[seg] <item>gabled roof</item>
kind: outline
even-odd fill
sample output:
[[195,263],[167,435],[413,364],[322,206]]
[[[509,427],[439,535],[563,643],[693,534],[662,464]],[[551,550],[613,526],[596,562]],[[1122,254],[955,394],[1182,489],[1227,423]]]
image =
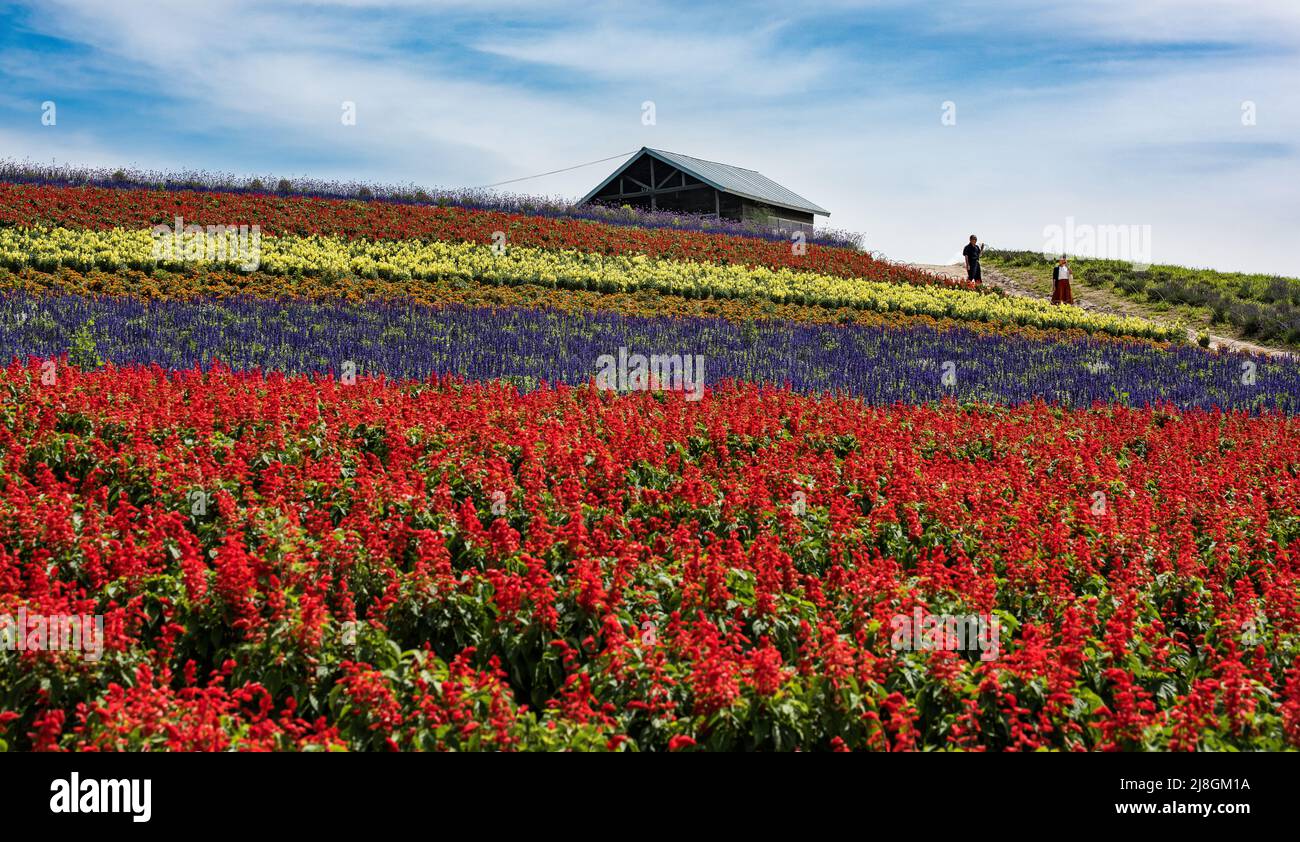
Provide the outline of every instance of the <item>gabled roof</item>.
[[577,203],[584,204],[645,154],[679,169],[720,191],[776,207],[829,216],[829,211],[807,200],[756,171],[670,152],[643,147]]

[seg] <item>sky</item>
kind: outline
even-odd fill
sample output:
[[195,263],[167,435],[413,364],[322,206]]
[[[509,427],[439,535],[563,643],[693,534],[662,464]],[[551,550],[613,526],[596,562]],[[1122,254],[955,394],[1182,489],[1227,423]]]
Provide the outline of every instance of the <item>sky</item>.
[[[1292,0],[1014,0],[755,2],[560,3],[544,0],[221,2],[50,0],[0,3],[0,158],[156,170],[195,170],[456,188],[497,183],[650,147],[755,169],[832,212],[825,225],[863,233],[866,247],[899,261],[954,262],[971,232],[992,247],[1067,250],[1148,262],[1300,275],[1300,4]],[[510,191],[577,199],[614,170],[617,159],[507,186]],[[1128,246],[1105,232],[1129,232]],[[54,102],[54,125],[41,120]]]

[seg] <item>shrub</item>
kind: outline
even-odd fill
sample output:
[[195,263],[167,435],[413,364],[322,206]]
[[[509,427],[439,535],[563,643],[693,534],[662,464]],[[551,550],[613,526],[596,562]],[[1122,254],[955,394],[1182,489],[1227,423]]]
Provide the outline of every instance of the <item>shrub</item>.
[[68,353],[69,363],[83,370],[101,367],[106,363],[99,355],[93,332],[94,324],[94,319],[87,319],[72,335]]

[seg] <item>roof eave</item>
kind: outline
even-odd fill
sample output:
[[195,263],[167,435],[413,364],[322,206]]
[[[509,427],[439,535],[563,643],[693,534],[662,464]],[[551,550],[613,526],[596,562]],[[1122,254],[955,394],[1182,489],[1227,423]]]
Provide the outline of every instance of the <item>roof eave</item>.
[[[741,197],[773,207],[825,216],[830,216],[830,212],[820,207],[811,205],[802,207],[775,202],[770,199],[723,187],[712,180],[693,170],[688,170],[693,177],[722,193]],[[668,159],[659,154],[653,149],[643,146],[609,176],[576,203],[580,205],[585,204],[623,172],[644,153],[669,166],[686,170],[680,163]]]
[[622,173],[645,152],[649,152],[648,148],[643,146],[641,149],[634,153],[611,174],[577,202],[578,206],[586,203]]
[[[689,170],[691,175],[720,192],[741,197],[775,207],[828,216],[830,215],[829,211],[813,206],[801,207],[775,202],[770,199],[724,187],[694,170]],[[686,169],[680,163],[666,158],[659,154],[653,149],[644,146],[643,151],[661,162],[678,169]]]

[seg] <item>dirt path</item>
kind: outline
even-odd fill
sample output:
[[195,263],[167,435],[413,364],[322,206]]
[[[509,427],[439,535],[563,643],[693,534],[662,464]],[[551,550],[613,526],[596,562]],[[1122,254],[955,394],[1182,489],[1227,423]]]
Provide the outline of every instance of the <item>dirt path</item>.
[[[1161,323],[1169,323],[1173,319],[1163,318],[1160,314],[1145,311],[1133,302],[1113,293],[1074,283],[1072,290],[1076,305],[1087,311],[1124,316],[1135,316]],[[984,283],[997,287],[1012,295],[1043,300],[1049,299],[1048,281],[1044,280],[1042,289],[1035,289],[1034,283],[1025,272],[984,267],[982,273]],[[1296,356],[1293,352],[1278,348],[1259,345],[1248,341],[1210,333],[1210,347],[1274,356]],[[911,264],[917,268],[950,278],[965,279],[966,273],[963,265]],[[1188,328],[1189,341],[1195,341],[1197,333],[1196,329]]]

